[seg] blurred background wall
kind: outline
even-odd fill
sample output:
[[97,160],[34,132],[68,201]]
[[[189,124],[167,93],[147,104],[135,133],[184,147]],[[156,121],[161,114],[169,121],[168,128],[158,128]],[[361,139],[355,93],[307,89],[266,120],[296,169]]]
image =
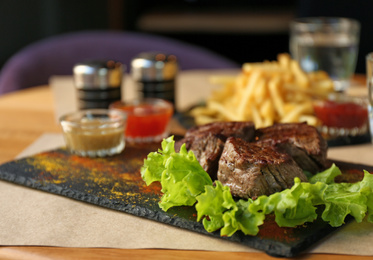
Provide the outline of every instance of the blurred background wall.
[[[288,52],[288,24],[295,16],[322,15],[330,15],[350,17],[354,17],[364,22],[362,36],[366,41],[364,45],[365,50],[360,50],[357,72],[365,72],[364,57],[369,46],[365,31],[369,29],[370,18],[363,18],[356,3],[362,3],[363,8],[368,8],[371,4],[364,0],[349,1],[325,0],[219,0],[160,0],[154,1],[139,0],[0,0],[0,7],[0,40],[0,68],[15,53],[27,45],[41,39],[58,34],[81,30],[116,30],[144,32],[166,36],[202,46],[219,53],[239,63],[259,61],[276,59],[277,53]],[[348,1],[348,5],[342,3]]]

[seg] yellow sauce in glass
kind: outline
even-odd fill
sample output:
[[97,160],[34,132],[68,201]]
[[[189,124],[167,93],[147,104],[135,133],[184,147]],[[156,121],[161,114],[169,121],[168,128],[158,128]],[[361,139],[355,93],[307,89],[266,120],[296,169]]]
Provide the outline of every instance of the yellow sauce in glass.
[[105,156],[115,154],[121,152],[124,148],[125,139],[124,138],[124,126],[123,122],[106,120],[98,117],[99,118],[84,118],[76,120],[61,122],[64,132],[64,137],[67,147],[74,153],[84,156]]
[[116,129],[104,129],[106,130],[97,129],[88,131],[77,129],[70,132],[65,132],[65,137],[67,144],[71,149],[76,150],[82,150],[86,151],[93,150],[109,149],[119,145],[122,140],[123,142],[123,136],[124,128],[118,128]]

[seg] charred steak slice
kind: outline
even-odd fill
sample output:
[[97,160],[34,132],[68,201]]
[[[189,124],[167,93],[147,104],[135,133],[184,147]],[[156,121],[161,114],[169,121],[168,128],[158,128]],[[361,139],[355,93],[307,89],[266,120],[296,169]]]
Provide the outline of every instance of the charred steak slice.
[[255,127],[252,122],[217,122],[195,127],[188,130],[184,138],[176,142],[175,149],[178,151],[183,143],[187,144],[185,149],[193,151],[197,159],[206,172],[210,175],[213,180],[217,178],[216,174],[218,169],[218,164],[226,139],[231,136],[239,137],[245,140],[250,141],[254,139]]
[[254,123],[250,121],[244,122],[238,122],[232,121],[234,122],[216,122],[190,128],[185,135],[185,137],[188,137],[206,133],[219,134],[227,138],[231,136],[242,138],[244,140],[248,141],[252,141],[254,137],[255,131],[255,127]]
[[327,158],[327,143],[321,136],[315,127],[308,125],[305,123],[289,123],[287,124],[277,124],[269,127],[257,129],[255,135],[256,143],[260,143],[266,145],[274,146],[287,153],[291,156],[301,168],[312,173],[316,173],[326,168]]
[[258,143],[249,143],[239,138],[229,137],[226,142],[221,156],[219,162],[219,167],[217,175],[219,181],[224,185],[229,186],[233,196],[247,199],[248,198],[256,199],[259,195],[269,195],[293,186],[295,177],[299,177],[303,181],[308,181],[302,170],[288,154],[280,152],[273,146],[266,145],[264,146]]
[[212,180],[216,180],[217,178],[218,164],[221,154],[223,150],[226,139],[226,137],[218,134],[213,134],[209,133],[206,135],[197,135],[190,144],[189,149],[193,151],[197,159],[203,168],[210,176]]
[[215,122],[190,128],[185,134],[184,138],[176,142],[175,147],[178,151],[184,142],[188,151],[191,145],[194,141],[194,139],[199,139],[203,136],[206,136],[210,134],[214,134],[226,139],[228,137],[232,136],[239,137],[245,140],[250,141],[254,140],[255,126],[253,122],[250,121],[246,122]]

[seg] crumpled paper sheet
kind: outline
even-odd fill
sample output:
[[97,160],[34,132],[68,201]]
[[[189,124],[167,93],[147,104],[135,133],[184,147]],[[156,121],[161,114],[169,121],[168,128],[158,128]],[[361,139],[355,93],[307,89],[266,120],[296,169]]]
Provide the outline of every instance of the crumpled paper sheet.
[[[23,245],[77,247],[139,248],[159,248],[191,250],[233,251],[242,252],[257,252],[257,250],[238,244],[220,239],[207,236],[164,224],[123,213],[95,206],[63,197],[0,181],[0,245]],[[327,253],[361,255],[373,255],[373,248],[370,243],[373,239],[373,224],[365,222],[357,223],[353,222],[341,228],[309,250],[314,253]],[[24,151],[20,154],[19,158],[63,146],[63,137],[58,134],[44,134]],[[335,156],[340,160],[358,158],[361,163],[362,157],[362,151],[372,154],[373,148],[370,144],[336,149],[330,149],[330,158]]]

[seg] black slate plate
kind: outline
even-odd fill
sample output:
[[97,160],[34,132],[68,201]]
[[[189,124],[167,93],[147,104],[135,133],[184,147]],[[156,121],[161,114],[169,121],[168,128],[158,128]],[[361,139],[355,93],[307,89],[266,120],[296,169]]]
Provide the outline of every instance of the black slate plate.
[[[196,213],[194,207],[178,207],[172,208],[167,212],[162,211],[157,205],[161,196],[159,184],[145,185],[140,175],[140,167],[149,152],[156,151],[159,147],[158,143],[141,147],[127,147],[123,153],[109,158],[83,158],[69,153],[64,149],[53,150],[22,159],[13,161],[0,165],[0,179],[28,187],[60,195],[77,200],[116,210],[197,232],[216,237],[220,237],[219,232],[209,233],[205,231],[201,223],[196,221]],[[336,229],[327,224],[319,219],[311,223],[295,228],[281,228],[276,225],[272,216],[267,217],[257,236],[246,236],[238,232],[234,236],[221,238],[242,244],[263,251],[272,256],[285,257],[295,256],[308,249]],[[341,178],[345,180],[362,178],[362,168],[373,172],[373,167],[337,162],[344,174]]]

